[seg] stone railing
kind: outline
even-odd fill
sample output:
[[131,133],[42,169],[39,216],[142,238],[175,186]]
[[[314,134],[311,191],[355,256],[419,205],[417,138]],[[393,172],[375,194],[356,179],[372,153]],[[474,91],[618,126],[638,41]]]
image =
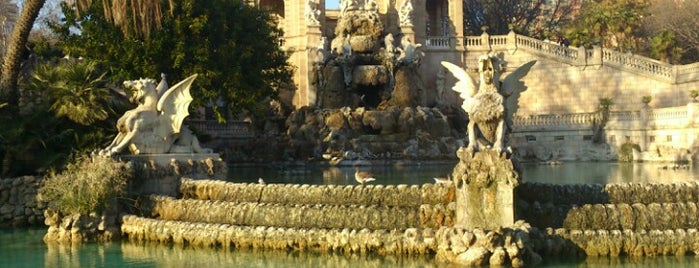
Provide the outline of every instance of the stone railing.
[[615,111],[610,113],[608,128],[614,128],[634,126],[640,128],[653,127],[660,128],[684,127],[694,121],[693,116],[690,115],[687,106],[678,106],[676,107],[672,107],[652,109],[647,109],[639,111]]
[[559,114],[561,115],[553,114],[536,115],[522,116],[515,116],[513,120],[513,131],[528,131],[547,130],[551,131],[560,130],[590,129],[596,121],[599,121],[599,113],[579,113],[577,114]]
[[451,47],[450,42],[450,37],[446,36],[430,36],[426,38],[425,42],[426,46],[430,47],[439,48],[447,48]]
[[499,51],[505,50],[513,52],[518,49],[525,49],[530,52],[541,55],[555,58],[559,61],[578,66],[597,65],[607,65],[662,81],[676,84],[690,82],[699,80],[699,63],[684,65],[674,65],[638,55],[623,53],[610,49],[595,47],[588,49],[581,47],[568,47],[553,42],[540,40],[520,35],[511,32],[507,35],[501,35],[491,36],[485,33],[480,36],[464,36],[464,46],[467,51]]
[[[611,111],[606,126],[607,129],[644,129],[649,127],[654,128],[670,128],[685,127],[692,123],[695,115],[691,115],[687,106],[678,106],[674,107],[651,109],[650,108],[637,111]],[[550,131],[573,130],[589,129],[597,123],[601,123],[601,114],[595,112],[590,113],[562,114],[550,114],[519,116],[513,117],[513,132],[532,131]]]
[[188,120],[184,123],[200,131],[211,135],[215,138],[230,138],[245,139],[254,137],[254,132],[249,122],[239,121],[230,121],[222,124],[214,120]]

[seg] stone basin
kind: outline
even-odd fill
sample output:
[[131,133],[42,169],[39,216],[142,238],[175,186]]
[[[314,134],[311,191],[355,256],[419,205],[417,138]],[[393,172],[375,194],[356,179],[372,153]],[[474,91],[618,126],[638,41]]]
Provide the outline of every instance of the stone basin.
[[349,42],[352,48],[352,51],[355,52],[364,53],[368,53],[373,52],[375,47],[376,47],[377,41],[373,36],[367,35],[360,35],[356,36],[351,36]]
[[362,65],[354,67],[353,72],[352,85],[375,86],[384,85],[388,83],[389,79],[389,74],[387,70],[384,66],[380,65]]

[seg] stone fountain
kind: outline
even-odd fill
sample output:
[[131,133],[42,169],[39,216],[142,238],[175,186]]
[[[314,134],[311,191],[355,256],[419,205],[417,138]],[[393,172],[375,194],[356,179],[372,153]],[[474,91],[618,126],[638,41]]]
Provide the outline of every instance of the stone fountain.
[[343,1],[335,32],[335,37],[330,44],[330,51],[326,51],[326,41],[323,40],[317,49],[315,67],[317,74],[315,78],[319,91],[318,106],[322,108],[362,107],[381,110],[391,106],[401,108],[418,106],[422,98],[420,94],[424,91],[420,77],[417,72],[423,52],[419,51],[420,44],[415,44],[406,35],[397,46],[393,35],[385,32],[377,8],[376,2],[372,0],[364,1]]

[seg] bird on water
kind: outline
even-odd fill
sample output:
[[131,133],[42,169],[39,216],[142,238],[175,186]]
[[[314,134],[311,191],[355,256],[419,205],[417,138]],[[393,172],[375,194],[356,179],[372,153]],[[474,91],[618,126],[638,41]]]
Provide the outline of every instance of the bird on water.
[[362,185],[363,185],[368,182],[374,181],[376,180],[373,174],[369,172],[360,170],[359,167],[355,167],[355,180],[361,184]]

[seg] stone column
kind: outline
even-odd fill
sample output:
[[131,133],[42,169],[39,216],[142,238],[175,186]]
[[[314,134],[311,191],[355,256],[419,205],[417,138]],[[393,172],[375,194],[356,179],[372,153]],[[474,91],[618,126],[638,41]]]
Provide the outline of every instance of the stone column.
[[316,70],[313,65],[314,65],[315,55],[317,46],[320,45],[322,33],[320,29],[320,25],[307,25],[306,40],[306,46],[307,56],[302,64],[302,70],[305,77],[302,77],[302,81],[306,88],[307,92],[305,101],[305,105],[312,106],[316,105],[318,90],[320,90],[317,86],[319,81],[311,81],[318,76],[315,74]]
[[694,127],[699,121],[699,102],[697,102],[693,100],[691,100],[687,105],[687,116],[688,120],[687,125],[689,127]]
[[457,151],[457,156],[460,160],[454,168],[452,176],[454,180],[456,189],[456,219],[455,226],[468,229],[477,228],[493,229],[504,226],[512,226],[515,221],[515,189],[521,179],[514,167],[512,160],[507,158],[506,154],[488,150],[474,152],[463,147]]

